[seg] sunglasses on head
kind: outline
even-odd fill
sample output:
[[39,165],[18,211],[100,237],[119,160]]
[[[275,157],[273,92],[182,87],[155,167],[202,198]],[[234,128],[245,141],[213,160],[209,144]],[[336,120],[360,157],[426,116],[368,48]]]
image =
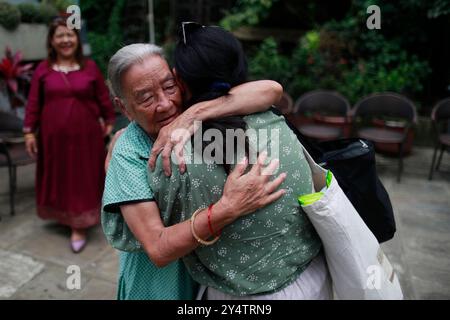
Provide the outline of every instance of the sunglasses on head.
[[186,46],[187,42],[187,38],[186,35],[189,30],[191,31],[194,30],[201,28],[204,28],[205,26],[200,24],[196,22],[188,21],[190,22],[182,22],[181,25],[182,34],[183,40],[183,42]]
[[[196,22],[188,21],[190,22],[183,22],[181,23],[181,27],[183,42],[186,46],[187,42],[187,35],[189,32],[190,31],[196,30],[202,28],[208,27],[206,26]],[[212,26],[207,26],[209,27],[220,28],[219,26],[211,25]]]

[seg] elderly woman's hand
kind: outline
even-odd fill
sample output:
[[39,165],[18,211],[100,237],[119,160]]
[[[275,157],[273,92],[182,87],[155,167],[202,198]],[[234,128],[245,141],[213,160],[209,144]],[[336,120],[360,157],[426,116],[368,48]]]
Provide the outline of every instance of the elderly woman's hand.
[[184,173],[186,169],[183,153],[183,148],[185,144],[195,132],[198,128],[194,126],[195,120],[187,110],[169,124],[161,128],[155,141],[152,147],[148,163],[151,170],[154,170],[157,157],[161,153],[162,160],[164,171],[167,176],[171,176],[171,162],[170,164],[172,149],[174,151],[181,174]]
[[270,179],[277,168],[279,163],[277,159],[271,161],[266,168],[263,164],[267,155],[264,151],[258,158],[257,162],[248,173],[244,174],[248,164],[247,158],[241,163],[236,165],[235,169],[229,175],[225,184],[222,198],[219,200],[218,205],[222,206],[228,209],[232,219],[236,219],[240,216],[250,213],[269,204],[278,199],[285,193],[284,189],[277,190],[286,177],[286,173],[282,173],[273,180]]

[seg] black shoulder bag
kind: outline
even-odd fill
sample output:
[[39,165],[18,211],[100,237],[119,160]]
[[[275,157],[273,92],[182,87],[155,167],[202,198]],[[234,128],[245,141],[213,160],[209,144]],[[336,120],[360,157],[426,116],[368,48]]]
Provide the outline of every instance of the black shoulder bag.
[[[379,243],[392,239],[396,230],[396,227],[392,205],[388,194],[377,174],[376,169],[375,151],[372,143],[366,140],[357,138],[342,139],[324,142],[316,143],[312,141],[300,133],[298,129],[286,120],[287,123],[304,147],[317,163],[323,167],[332,171],[342,189],[368,227],[376,237]],[[272,107],[272,112],[280,116],[280,112],[276,109]]]

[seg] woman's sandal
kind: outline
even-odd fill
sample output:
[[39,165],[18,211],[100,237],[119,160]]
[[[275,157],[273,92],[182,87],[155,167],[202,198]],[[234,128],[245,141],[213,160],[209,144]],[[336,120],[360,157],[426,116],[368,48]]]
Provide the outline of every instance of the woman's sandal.
[[86,245],[87,244],[87,240],[86,239],[82,239],[80,240],[71,240],[71,248],[73,252],[74,253],[78,253],[82,251]]

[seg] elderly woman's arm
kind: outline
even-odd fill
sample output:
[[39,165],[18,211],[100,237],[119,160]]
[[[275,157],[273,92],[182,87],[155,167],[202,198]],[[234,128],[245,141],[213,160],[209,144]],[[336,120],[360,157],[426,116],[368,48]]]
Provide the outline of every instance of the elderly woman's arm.
[[[223,194],[219,201],[213,206],[211,217],[212,230],[219,230],[243,215],[250,213],[278,199],[286,192],[282,189],[277,190],[286,177],[285,173],[280,174],[275,180],[269,180],[278,165],[277,161],[272,161],[267,168],[261,168],[264,159],[260,158],[257,164],[253,165],[251,170],[246,174],[244,174],[247,164],[238,164],[233,172],[229,175],[225,184]],[[156,202],[147,201],[133,204],[121,205],[121,211],[126,222],[131,231],[143,246],[146,252],[155,265],[162,267],[188,254],[199,245],[191,232],[190,221],[186,221],[167,227],[163,225]],[[201,239],[207,239],[212,236],[209,230],[208,223],[207,210],[205,209],[196,216],[194,228],[196,233]]]
[[[268,110],[270,106],[274,104],[280,100],[283,93],[283,87],[278,83],[271,80],[260,80],[242,84],[231,89],[228,95],[220,97],[216,99],[198,103],[192,106],[185,111],[174,121],[161,129],[151,151],[149,161],[149,166],[153,170],[156,163],[157,156],[162,152],[164,169],[167,175],[171,174],[170,156],[173,148],[178,144],[178,152],[182,152],[182,147],[185,143],[195,131],[194,122],[221,118],[233,115],[245,115]],[[175,131],[181,129],[186,133],[182,139],[176,140]],[[185,166],[181,155],[178,156],[180,172],[184,172]]]

